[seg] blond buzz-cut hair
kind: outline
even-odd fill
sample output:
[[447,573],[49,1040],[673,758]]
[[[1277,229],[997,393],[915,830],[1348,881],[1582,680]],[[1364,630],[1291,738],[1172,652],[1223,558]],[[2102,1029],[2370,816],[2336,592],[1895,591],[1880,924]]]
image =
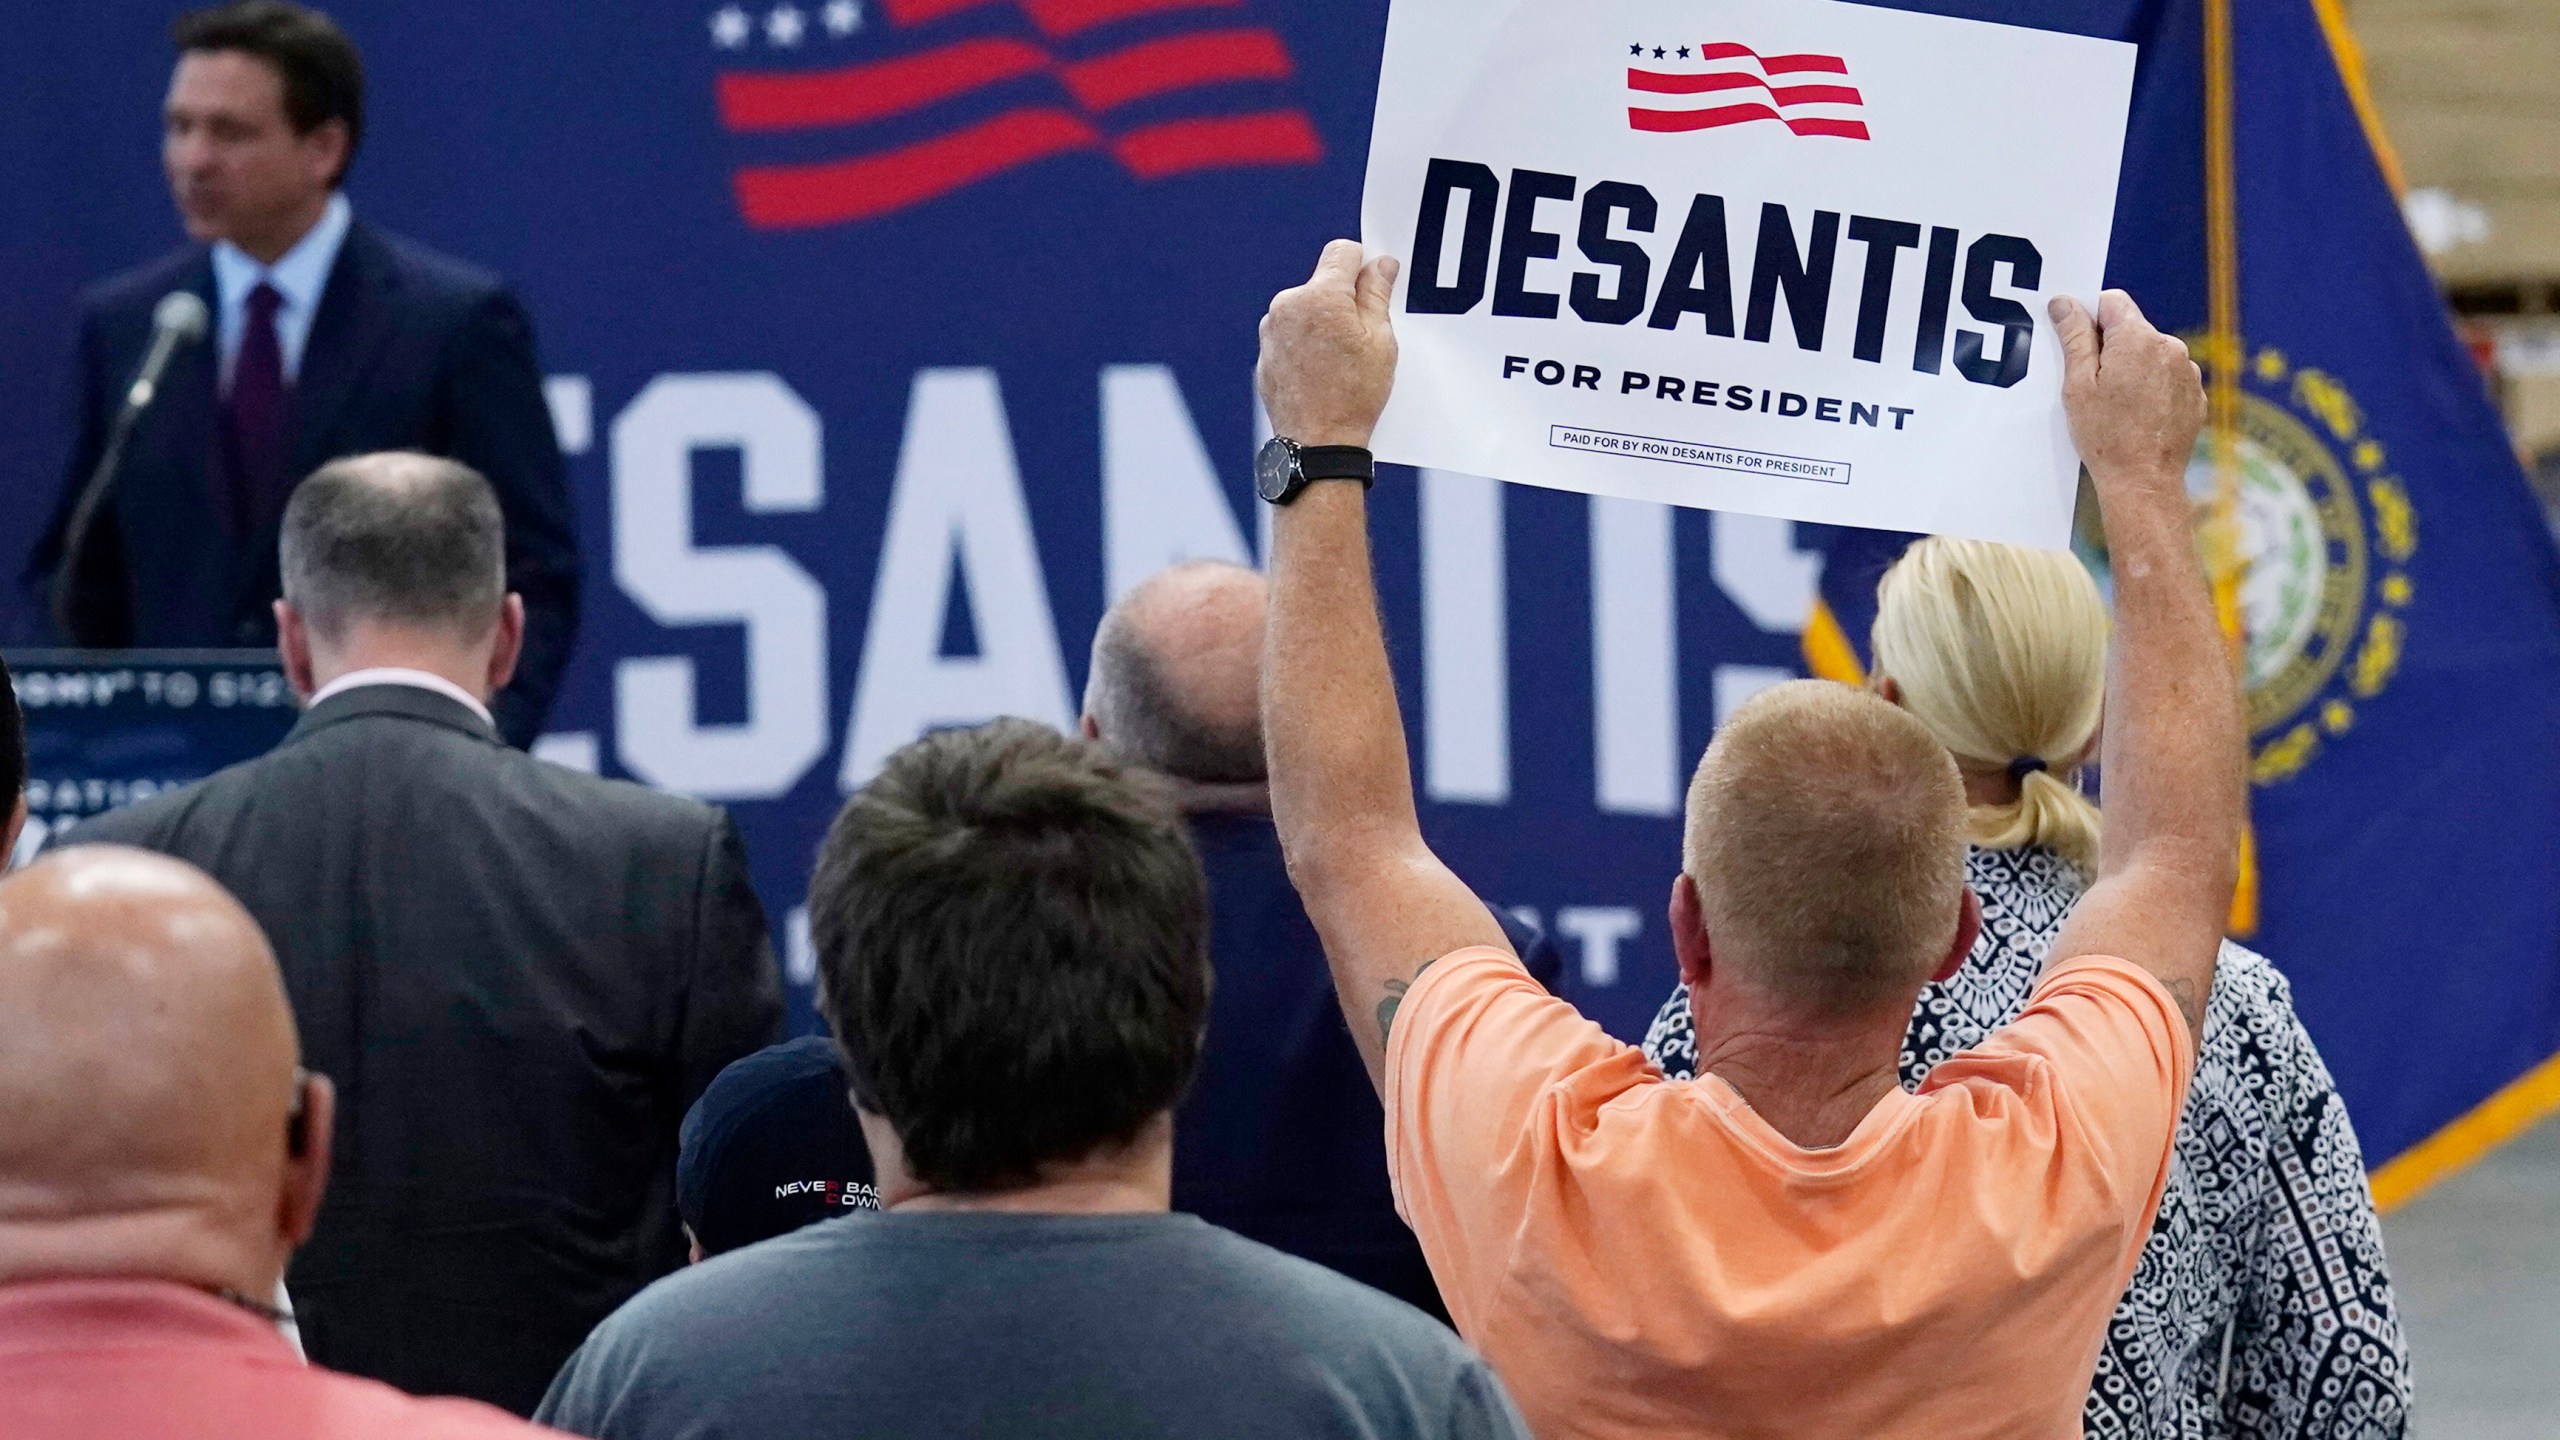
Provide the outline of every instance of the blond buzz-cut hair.
[[1683,859],[1719,966],[1732,966],[1738,980],[1790,1009],[1831,1018],[1908,1004],[1954,942],[1963,889],[1967,814],[1959,771],[1945,748],[1918,720],[1872,693],[1811,679],[1774,686],[1737,709],[1710,745],[1688,791]]

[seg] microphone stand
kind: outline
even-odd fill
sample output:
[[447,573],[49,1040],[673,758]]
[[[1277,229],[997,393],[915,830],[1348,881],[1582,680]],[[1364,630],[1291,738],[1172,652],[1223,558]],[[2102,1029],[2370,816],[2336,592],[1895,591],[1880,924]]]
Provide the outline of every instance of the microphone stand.
[[142,416],[155,401],[163,372],[179,350],[194,340],[202,325],[200,309],[195,327],[155,326],[153,343],[125,396],[98,462],[84,484],[65,529],[62,550],[49,596],[51,615],[60,632],[73,643],[86,646],[96,643],[80,633],[76,604],[83,553],[118,471],[121,455]]

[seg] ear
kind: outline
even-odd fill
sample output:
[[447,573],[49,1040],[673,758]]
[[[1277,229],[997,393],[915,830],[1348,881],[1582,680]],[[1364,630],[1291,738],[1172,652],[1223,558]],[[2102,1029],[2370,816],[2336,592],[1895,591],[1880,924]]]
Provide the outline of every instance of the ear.
[[1898,707],[1903,704],[1903,691],[1898,682],[1891,676],[1878,673],[1870,677],[1870,687],[1880,698]]
[[279,1200],[277,1220],[278,1236],[288,1254],[301,1246],[313,1232],[326,1191],[332,1154],[335,1099],[333,1082],[325,1075],[312,1074],[305,1077],[300,1120],[296,1122],[301,1140],[299,1153],[288,1151],[283,1192]]
[[1957,928],[1951,947],[1929,978],[1933,982],[1943,982],[1952,978],[1964,965],[1982,929],[1983,913],[1979,897],[1969,885],[1962,890]]
[[1695,991],[1706,983],[1712,970],[1710,943],[1704,924],[1701,904],[1692,879],[1684,873],[1675,879],[1669,901],[1669,926],[1682,983]]
[[283,599],[272,602],[272,610],[277,626],[279,654],[289,685],[306,705],[317,689],[308,625],[295,609]]
[[1099,741],[1102,735],[1097,721],[1089,710],[1081,715],[1079,722],[1079,733],[1088,741]]
[[513,677],[521,655],[525,622],[524,606],[520,595],[510,591],[504,599],[488,663],[486,686],[488,695],[493,696],[504,689]]

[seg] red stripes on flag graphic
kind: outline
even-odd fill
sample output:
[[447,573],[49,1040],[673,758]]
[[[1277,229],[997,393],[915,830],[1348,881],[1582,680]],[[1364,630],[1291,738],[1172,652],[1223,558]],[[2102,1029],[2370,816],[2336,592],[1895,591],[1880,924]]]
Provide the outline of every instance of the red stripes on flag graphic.
[[[1776,121],[1797,135],[1865,140],[1871,138],[1864,120],[1837,112],[1864,107],[1860,91],[1844,83],[1778,83],[1778,76],[1827,75],[1847,79],[1847,65],[1842,57],[1810,54],[1764,56],[1738,43],[1718,42],[1696,47],[1697,62],[1718,68],[1695,71],[1668,71],[1630,67],[1627,73],[1628,88],[1640,101],[1656,97],[1707,97],[1711,103],[1674,109],[1657,102],[1630,105],[1629,125],[1639,132],[1684,133],[1764,120]],[[1727,93],[1757,90],[1767,97],[1746,99]]]
[[[1082,150],[1107,153],[1141,181],[1236,167],[1313,164],[1323,159],[1323,143],[1303,110],[1219,105],[1214,86],[1290,80],[1295,64],[1277,34],[1257,26],[1199,29],[1069,56],[1047,43],[1144,14],[1233,9],[1241,0],[885,0],[884,9],[894,26],[925,25],[965,11],[1009,5],[1028,18],[1042,40],[980,36],[824,71],[723,72],[715,86],[721,123],[734,135],[801,132],[898,120],[1009,82],[1045,76],[1069,104],[1032,102],[960,120],[924,138],[862,148],[850,156],[813,163],[747,165],[734,178],[742,214],[756,228],[795,228],[863,220],[901,210],[1042,159]],[[1197,113],[1119,125],[1111,115],[1125,106],[1207,90]]]
[[1100,137],[1088,121],[1063,109],[1024,108],[914,144],[843,160],[796,166],[748,167],[737,172],[736,188],[743,215],[755,228],[797,228],[871,218],[927,201],[1036,160],[1097,145]]
[[788,130],[856,124],[893,116],[980,88],[1049,69],[1052,63],[1045,49],[1022,41],[990,39],[963,42],[920,54],[812,74],[722,74],[716,84],[722,123],[733,132]]
[[1239,7],[1243,0],[884,0],[891,22],[901,27],[927,24],[963,11],[1017,5],[1047,37],[1054,39],[1066,38],[1097,27],[1137,17],[1171,11]]

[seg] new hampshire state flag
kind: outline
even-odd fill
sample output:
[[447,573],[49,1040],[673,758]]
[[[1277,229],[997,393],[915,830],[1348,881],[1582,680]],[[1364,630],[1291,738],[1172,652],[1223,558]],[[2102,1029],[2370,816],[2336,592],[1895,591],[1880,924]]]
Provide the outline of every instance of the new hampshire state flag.
[[[2560,1104],[2560,564],[2496,412],[2400,217],[2390,153],[2363,91],[2360,63],[2334,0],[2123,0],[2062,8],[2040,0],[1912,1],[1895,7],[2127,39],[2142,46],[2108,275],[2160,324],[2189,336],[2221,389],[2226,460],[2209,434],[2190,479],[2199,498],[2227,494],[2246,568],[2236,596],[2246,638],[2255,854],[2251,944],[2279,964],[2349,1106],[2386,1207]],[[1829,557],[1805,656],[1816,673],[1852,675],[1864,650],[1877,576],[1909,537],[1802,527]]]

